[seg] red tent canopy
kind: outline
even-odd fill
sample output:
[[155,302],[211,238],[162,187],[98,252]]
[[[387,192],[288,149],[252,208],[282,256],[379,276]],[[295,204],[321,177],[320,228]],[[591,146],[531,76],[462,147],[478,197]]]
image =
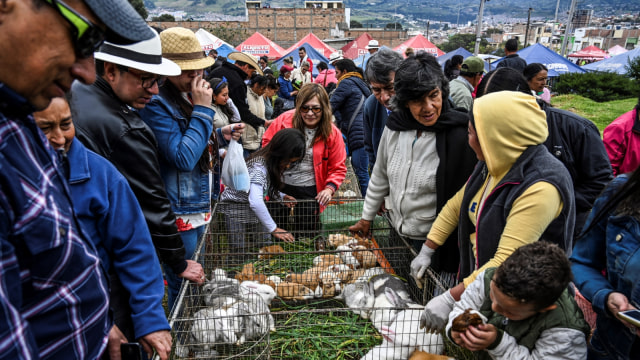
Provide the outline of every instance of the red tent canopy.
[[420,51],[424,51],[432,54],[437,57],[446,54],[438,48],[426,38],[422,35],[418,35],[409,39],[400,45],[393,49],[393,50],[404,54],[405,49],[408,47],[412,47],[416,53]]
[[313,48],[326,58],[330,58],[329,57],[331,53],[336,52],[336,50],[326,44],[316,36],[312,33],[310,33],[303,38],[284,52],[285,54],[290,52],[295,49],[299,48],[302,44],[306,43],[310,44]]
[[284,49],[260,33],[256,32],[243,42],[236,47],[236,50],[254,55],[259,57],[265,55],[272,60],[277,59],[281,57],[286,53]]
[[576,58],[596,60],[601,60],[610,56],[606,52],[593,45],[571,54],[567,57]]
[[371,35],[365,32],[352,41],[348,43],[348,44],[341,48],[344,57],[350,59],[355,59],[362,55],[364,55],[369,52],[365,47],[367,46],[369,41],[374,39]]

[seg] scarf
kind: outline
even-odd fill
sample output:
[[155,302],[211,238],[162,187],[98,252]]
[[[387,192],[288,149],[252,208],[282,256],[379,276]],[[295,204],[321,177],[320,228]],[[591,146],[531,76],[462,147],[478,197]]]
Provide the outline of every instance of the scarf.
[[397,109],[392,112],[387,119],[386,125],[390,130],[397,131],[409,131],[416,130],[434,132],[444,131],[453,126],[463,126],[467,124],[469,120],[469,117],[467,113],[452,109],[448,102],[444,100],[440,115],[435,124],[431,126],[426,126],[415,120],[415,119],[407,108]]
[[363,80],[363,78],[361,74],[357,72],[349,72],[341,76],[338,80],[338,84],[344,79],[351,77],[357,77]]

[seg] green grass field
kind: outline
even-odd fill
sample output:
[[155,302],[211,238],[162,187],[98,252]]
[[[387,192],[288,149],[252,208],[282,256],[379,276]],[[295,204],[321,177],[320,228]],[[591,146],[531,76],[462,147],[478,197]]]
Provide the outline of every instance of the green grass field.
[[637,102],[637,98],[635,98],[599,103],[584,97],[576,95],[561,95],[551,98],[552,106],[573,112],[594,122],[601,131],[611,122],[621,115],[633,109]]

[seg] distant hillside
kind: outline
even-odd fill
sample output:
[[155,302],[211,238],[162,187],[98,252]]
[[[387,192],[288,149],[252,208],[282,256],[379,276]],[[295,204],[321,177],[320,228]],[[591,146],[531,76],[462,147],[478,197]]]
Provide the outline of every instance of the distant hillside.
[[[352,8],[352,15],[353,19],[389,20],[396,14],[401,15],[403,19],[407,20],[460,23],[476,20],[480,0],[465,1],[459,0],[343,0],[345,7]],[[526,19],[529,7],[533,8],[532,20],[553,19],[555,15],[557,0],[488,0],[485,4],[484,16],[487,21],[497,23],[510,22]],[[197,18],[208,13],[214,13],[237,16],[244,15],[244,0],[144,0],[145,4],[150,11],[156,8],[171,9],[185,12],[190,16]],[[640,14],[640,0],[578,0],[578,9],[594,9],[597,16],[612,15],[618,15],[626,13]],[[263,0],[263,5],[268,4],[272,7],[303,7],[304,0]],[[559,19],[566,19],[571,0],[560,0],[558,15]]]

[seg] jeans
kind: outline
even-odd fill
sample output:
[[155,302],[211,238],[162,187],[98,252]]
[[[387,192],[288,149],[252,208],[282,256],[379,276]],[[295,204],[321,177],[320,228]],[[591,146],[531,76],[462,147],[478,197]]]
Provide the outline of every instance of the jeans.
[[358,179],[362,196],[365,197],[368,184],[369,180],[368,165],[368,155],[364,147],[359,148],[351,151],[351,162],[355,173]]
[[[186,253],[185,254],[185,259],[189,260],[193,258],[198,242],[204,233],[207,225],[205,225],[186,231],[180,232]],[[182,283],[182,278],[173,272],[169,266],[163,264],[164,273],[168,286],[168,307],[171,311],[178,296]]]

